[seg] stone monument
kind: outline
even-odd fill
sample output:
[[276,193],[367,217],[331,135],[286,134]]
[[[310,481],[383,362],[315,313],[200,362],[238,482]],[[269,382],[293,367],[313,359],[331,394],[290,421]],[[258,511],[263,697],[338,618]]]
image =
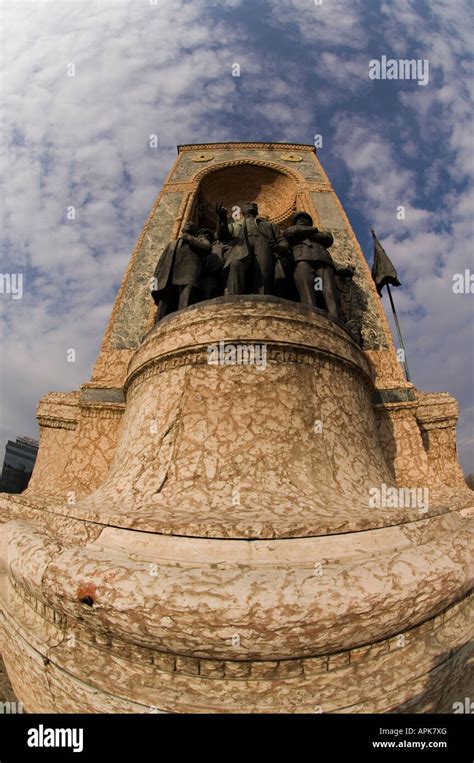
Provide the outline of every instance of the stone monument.
[[[298,144],[224,143],[182,146],[140,235],[119,291],[92,376],[78,391],[46,394],[36,409],[41,431],[39,455],[29,487],[22,495],[0,495],[0,649],[14,692],[28,712],[256,712],[452,712],[453,703],[472,693],[472,537],[474,502],[457,462],[455,438],[458,404],[448,393],[423,393],[405,379],[370,272],[349,223],[312,146]],[[269,269],[264,285],[226,294],[224,261],[235,241],[219,241],[219,228],[236,229],[229,214],[249,202],[257,204],[259,217],[285,235],[302,211],[311,230],[305,245],[331,246],[329,260],[313,266],[332,268],[324,287],[330,304],[338,285],[340,305],[331,311],[301,300],[295,287],[292,233],[277,291]],[[182,281],[176,303],[169,301],[158,316],[149,285],[164,251],[172,274],[181,235],[189,223],[204,246],[193,246],[193,278]],[[300,291],[308,296],[308,252],[301,248]]]

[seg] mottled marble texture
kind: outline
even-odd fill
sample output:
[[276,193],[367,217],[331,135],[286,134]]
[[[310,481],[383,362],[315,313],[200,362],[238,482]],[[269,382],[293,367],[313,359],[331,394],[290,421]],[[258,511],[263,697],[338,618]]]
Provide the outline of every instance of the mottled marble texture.
[[[323,315],[284,303],[265,303],[235,300],[187,311],[157,326],[148,336],[130,364],[126,406],[121,437],[108,475],[101,488],[70,509],[70,515],[109,524],[117,524],[159,532],[228,537],[267,537],[318,534],[393,523],[411,514],[366,509],[370,487],[391,480],[380,446],[371,404],[372,391],[371,367],[346,332]],[[268,366],[262,371],[253,366],[215,366],[207,364],[207,346],[224,338],[228,343],[243,341],[266,345]],[[323,432],[315,432],[316,421],[321,421]]]
[[[467,688],[472,632],[471,597],[473,574],[472,538],[474,500],[454,481],[427,483],[437,462],[443,461],[443,438],[434,440],[434,433],[449,430],[457,413],[451,397],[442,395],[373,406],[374,366],[343,328],[323,315],[280,301],[230,300],[196,307],[170,317],[151,331],[129,363],[124,415],[101,389],[83,397],[74,434],[84,439],[84,455],[77,451],[76,474],[114,424],[117,441],[109,470],[99,486],[69,506],[41,489],[0,500],[3,525],[0,540],[0,646],[15,693],[29,712],[363,712],[447,711]],[[430,486],[431,503],[426,514],[412,508],[369,508],[368,489],[379,484],[404,485],[403,479]],[[267,368],[240,365],[216,366],[207,364],[207,346],[221,340],[266,345]],[[428,458],[422,441],[429,436],[437,453]]]
[[[17,695],[23,699],[27,712],[155,712],[395,712],[428,710],[447,713],[473,684],[468,665],[472,654],[473,618],[472,597],[464,597],[446,606],[436,606],[436,614],[411,628],[404,618],[403,592],[415,568],[420,576],[420,600],[410,608],[426,615],[432,583],[441,592],[448,579],[455,581],[440,553],[431,565],[433,550],[416,544],[425,557],[409,571],[403,551],[394,557],[398,578],[389,578],[397,591],[399,619],[392,633],[375,642],[366,642],[369,632],[360,622],[355,646],[304,657],[293,638],[291,660],[274,651],[271,656],[252,660],[252,643],[245,624],[245,603],[241,595],[240,608],[219,589],[225,570],[234,570],[234,587],[254,567],[270,580],[281,566],[271,560],[272,546],[255,553],[253,561],[231,541],[234,549],[224,563],[212,562],[212,546],[206,541],[209,566],[203,564],[203,549],[195,549],[200,561],[177,564],[177,538],[173,558],[158,563],[160,538],[153,537],[150,546],[128,558],[128,564],[144,571],[150,559],[157,560],[160,573],[142,587],[126,571],[127,563],[119,531],[110,530],[102,545],[100,540],[86,551],[90,562],[77,574],[61,580],[71,557],[56,556],[40,588],[47,600],[30,588],[24,575],[20,585],[16,574],[4,580],[3,615],[0,619],[4,655]],[[284,621],[305,624],[308,617],[324,614],[324,603],[318,595],[316,612],[309,606],[309,589],[303,585],[299,593],[285,591]],[[256,606],[248,610],[260,644],[264,627],[269,638],[287,645],[274,620],[267,624],[264,615],[270,612],[265,590],[255,585],[253,596],[265,603],[266,613]],[[376,589],[368,583],[371,577],[362,572],[358,585],[365,588],[365,617],[382,625],[387,612],[386,605],[376,606]],[[83,575],[96,576],[97,599],[93,609],[74,601],[74,588]],[[201,639],[202,649],[173,653],[157,632],[160,628],[171,636]],[[7,529],[13,545],[33,543],[32,550],[38,551],[38,537],[13,524]],[[177,573],[175,596],[166,596],[162,580],[166,566]],[[280,553],[280,565],[296,571],[303,567],[288,548]],[[332,594],[336,599],[344,592],[350,596],[350,581],[340,569],[340,586],[332,579]],[[206,622],[214,610],[216,618],[233,611],[231,629],[221,623],[207,631]],[[185,604],[172,616],[158,610],[179,595]],[[331,643],[332,631],[322,620],[317,631]],[[103,574],[98,553],[111,559],[111,567]],[[194,584],[178,583],[178,573],[194,576]],[[333,575],[332,571],[318,580],[321,591]],[[448,575],[436,583],[441,561]],[[369,546],[360,561],[360,570],[370,559]],[[450,555],[452,569],[460,551],[457,545]],[[49,551],[47,545],[37,568],[43,569]],[[181,539],[181,552],[186,554],[191,539]],[[129,533],[129,547],[133,549],[136,533]],[[429,568],[430,574],[423,588],[421,576]],[[234,634],[240,634],[239,646],[231,645]],[[215,608],[209,607],[210,595],[215,597]],[[296,541],[275,541],[288,547]],[[146,628],[151,625],[155,632],[146,636]],[[353,598],[344,611],[352,611]],[[450,528],[443,527],[447,542]],[[308,568],[303,580],[312,578]],[[122,633],[120,622],[128,624]]]
[[[457,464],[455,437],[458,404],[446,393],[422,393],[404,379],[383,309],[366,262],[342,208],[310,145],[221,144],[182,147],[140,236],[118,294],[91,379],[79,392],[47,394],[37,407],[41,434],[39,458],[29,487],[22,495],[0,495],[0,649],[15,693],[29,712],[452,712],[453,703],[473,694],[472,599],[474,501]],[[154,309],[148,294],[148,279],[165,244],[196,209],[201,180],[210,197],[223,186],[213,168],[238,166],[260,161],[277,192],[272,196],[262,182],[262,193],[277,218],[297,206],[334,231],[333,256],[339,265],[354,265],[353,316],[362,320],[363,351],[346,330],[321,312],[275,298],[220,299],[173,314],[153,328]],[[220,342],[266,346],[266,369],[242,365],[208,365],[207,346]],[[417,507],[370,508],[369,490],[382,487],[427,489],[430,503],[422,513]],[[199,152],[213,154],[210,162],[193,162]],[[302,162],[285,162],[285,154],[302,155]],[[247,174],[255,185],[256,164]]]
[[[46,496],[49,503],[61,501],[66,514],[69,506],[102,482],[108,470],[117,441],[124,407],[124,402],[107,402],[123,398],[123,391],[98,388],[85,384],[81,392],[63,393],[49,393],[38,403],[37,416],[40,427],[40,447],[32,477],[22,499],[34,506],[41,504]],[[92,399],[94,395],[99,398],[96,402]]]
[[[472,521],[452,513],[446,517],[424,521],[425,527],[416,532],[382,529],[354,535],[349,543],[340,542],[340,536],[302,541],[292,540],[258,543],[249,548],[244,541],[233,541],[233,547],[226,552],[226,541],[200,541],[175,537],[164,542],[159,535],[144,551],[140,533],[127,531],[104,532],[93,542],[79,548],[64,549],[48,535],[31,530],[26,523],[10,522],[3,531],[8,543],[8,569],[16,581],[33,597],[73,620],[80,618],[85,626],[133,642],[176,654],[218,659],[277,660],[320,655],[381,640],[412,627],[438,612],[471,589],[473,570],[470,548]],[[92,596],[94,607],[83,606],[80,601],[85,594]],[[234,633],[239,634],[240,643],[234,646],[231,641]]]

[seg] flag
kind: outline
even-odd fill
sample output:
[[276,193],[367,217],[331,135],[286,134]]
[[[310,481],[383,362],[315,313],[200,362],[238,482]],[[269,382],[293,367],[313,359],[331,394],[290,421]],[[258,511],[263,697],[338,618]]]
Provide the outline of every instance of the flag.
[[395,286],[401,286],[398,277],[397,272],[391,261],[377,238],[373,229],[371,231],[374,242],[374,250],[372,270],[372,277],[376,285],[379,296],[382,296],[382,288],[388,284]]

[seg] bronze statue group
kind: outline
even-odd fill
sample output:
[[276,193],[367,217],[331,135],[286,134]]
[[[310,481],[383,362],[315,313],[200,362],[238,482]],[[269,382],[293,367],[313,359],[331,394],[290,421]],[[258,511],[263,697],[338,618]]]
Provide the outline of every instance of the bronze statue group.
[[217,233],[205,228],[198,229],[193,222],[186,222],[179,238],[168,243],[157,264],[152,281],[152,296],[158,308],[156,319],[160,320],[168,314],[202,301],[226,295],[262,294],[276,296],[301,302],[309,307],[325,310],[333,318],[343,320],[336,278],[351,279],[353,274],[352,268],[337,268],[328,250],[333,243],[333,235],[328,231],[321,231],[314,227],[312,218],[308,213],[300,211],[293,216],[291,226],[283,231],[275,224],[259,216],[257,204],[250,201],[243,206],[241,220],[229,222],[227,210],[222,204],[217,206]]

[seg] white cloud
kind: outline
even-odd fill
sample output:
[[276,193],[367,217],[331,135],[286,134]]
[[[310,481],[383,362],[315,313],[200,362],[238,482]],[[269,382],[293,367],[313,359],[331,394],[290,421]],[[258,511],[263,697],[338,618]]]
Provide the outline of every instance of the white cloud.
[[300,38],[314,46],[315,53],[318,54],[321,48],[336,48],[341,45],[356,49],[365,49],[367,32],[364,26],[363,15],[363,3],[359,0],[333,0],[329,1],[323,0],[321,4],[317,4],[312,0],[273,0],[270,6],[271,20],[278,26],[284,25],[288,30],[288,34],[294,34],[291,29],[296,28]]

